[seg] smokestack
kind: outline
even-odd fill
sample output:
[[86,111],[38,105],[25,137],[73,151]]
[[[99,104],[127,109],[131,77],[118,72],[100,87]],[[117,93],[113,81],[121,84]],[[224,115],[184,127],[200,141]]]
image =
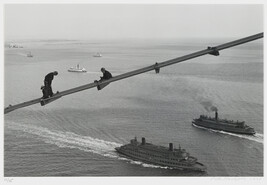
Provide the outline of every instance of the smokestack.
[[218,120],[218,114],[216,110],[215,115],[215,120]]
[[142,137],[142,145],[145,145],[146,143],[145,139],[146,138]]
[[173,143],[169,143],[169,150],[172,151],[173,151]]

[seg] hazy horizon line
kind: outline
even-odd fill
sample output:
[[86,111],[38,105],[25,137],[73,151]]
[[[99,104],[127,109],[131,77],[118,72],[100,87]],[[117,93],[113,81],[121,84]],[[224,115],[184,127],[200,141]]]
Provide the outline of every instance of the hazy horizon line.
[[[14,39],[8,38],[4,38],[4,41],[7,42],[13,42],[32,41],[105,41],[103,40],[110,41],[114,41],[119,40],[117,41],[124,40],[151,40],[149,41],[154,40],[209,40],[207,41],[214,40],[233,39],[239,39],[253,35],[255,34],[250,34],[252,35],[247,35],[236,37],[235,36],[229,37],[230,36],[222,37],[168,37],[162,38],[164,37],[159,38],[155,38],[151,37],[150,38],[134,37],[115,38],[12,38]],[[259,33],[254,33],[257,34]]]

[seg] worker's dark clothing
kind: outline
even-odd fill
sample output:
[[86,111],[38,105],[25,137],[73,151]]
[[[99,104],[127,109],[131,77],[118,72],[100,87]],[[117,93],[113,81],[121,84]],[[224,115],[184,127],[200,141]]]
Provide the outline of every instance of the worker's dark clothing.
[[52,82],[52,81],[54,78],[54,72],[52,72],[48,74],[45,76],[44,82],[46,86],[46,82],[47,84],[47,85],[51,86]]
[[46,75],[44,80],[45,90],[46,91],[43,91],[48,93],[43,95],[46,97],[51,96],[49,97],[53,96],[52,86],[51,88],[52,81],[54,78],[54,73],[52,72]]
[[41,88],[43,95],[42,99],[43,97],[44,99],[49,97],[49,95],[48,88],[46,86],[42,86]]
[[104,74],[103,72],[103,77],[101,77],[101,80],[107,80],[113,77],[112,76],[112,75],[109,71],[105,70]]

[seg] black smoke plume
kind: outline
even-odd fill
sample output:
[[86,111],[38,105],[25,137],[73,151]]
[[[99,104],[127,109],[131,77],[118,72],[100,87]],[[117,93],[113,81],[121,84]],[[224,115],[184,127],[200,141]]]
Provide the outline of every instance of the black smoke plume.
[[199,103],[205,108],[205,110],[209,112],[218,111],[218,109],[213,105],[211,101],[203,101]]

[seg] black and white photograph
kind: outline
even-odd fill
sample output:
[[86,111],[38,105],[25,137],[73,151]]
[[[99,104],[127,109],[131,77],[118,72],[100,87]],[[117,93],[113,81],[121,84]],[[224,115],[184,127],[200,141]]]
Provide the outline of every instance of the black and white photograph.
[[[152,184],[146,177],[152,178],[163,177],[172,179],[171,183],[176,183],[180,180],[195,178],[195,183],[204,179],[211,183],[221,182],[229,178],[237,178],[235,182],[245,182],[247,177],[254,179],[253,184],[262,184],[264,175],[264,7],[264,3],[220,4],[205,3],[197,4],[187,3],[133,3],[83,2],[36,3],[32,2],[10,3],[6,2],[2,4],[3,14],[2,69],[3,115],[3,145],[3,180],[6,184],[23,182],[25,177],[34,179],[35,184],[42,184],[41,178],[50,178],[49,185],[62,179],[75,183],[74,177],[81,178],[85,184],[96,184],[95,180],[106,178],[105,184],[110,184],[115,179],[130,178],[122,184],[131,182],[131,177],[137,180],[138,184]],[[153,184],[164,183],[161,179]],[[97,178],[90,181],[90,177]]]

